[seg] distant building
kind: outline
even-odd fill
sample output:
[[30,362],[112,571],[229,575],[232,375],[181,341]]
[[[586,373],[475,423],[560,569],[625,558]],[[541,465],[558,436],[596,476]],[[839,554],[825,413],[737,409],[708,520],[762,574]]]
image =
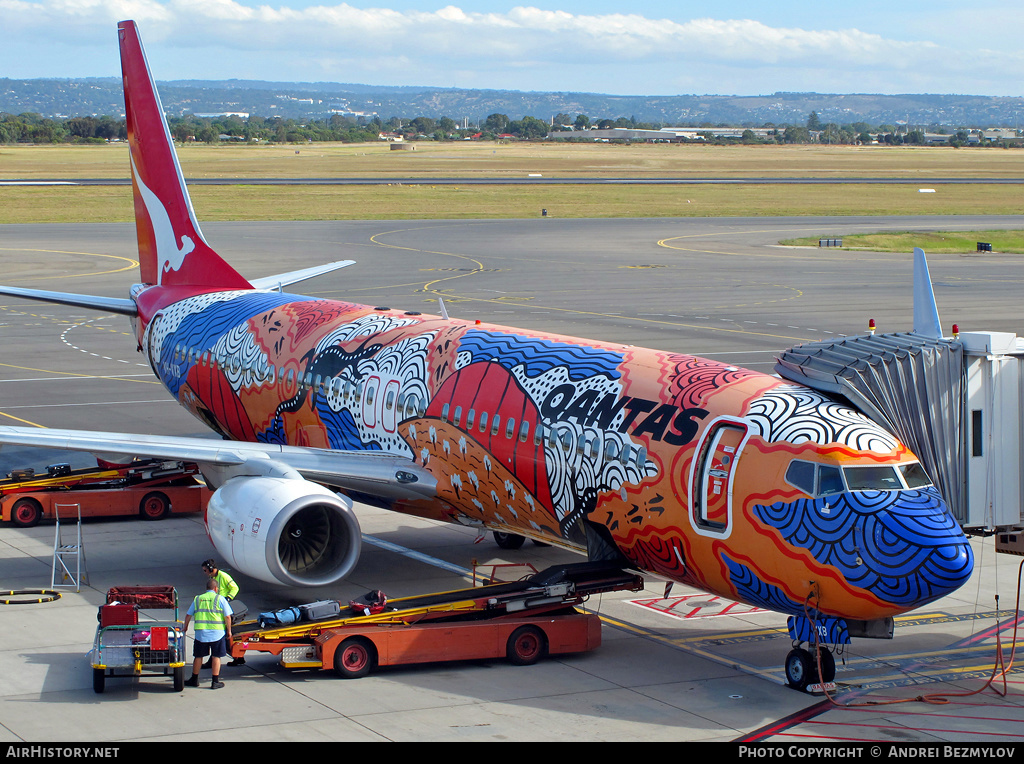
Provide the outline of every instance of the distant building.
[[218,113],[195,113],[194,116],[198,118],[214,118],[235,116],[244,119],[249,119],[250,113],[248,112],[222,112]]
[[704,140],[708,137],[717,138],[740,138],[748,131],[761,140],[774,137],[775,128],[721,128],[667,127],[657,130],[629,128],[599,128],[580,130],[564,130],[549,133],[549,138],[583,138],[598,141],[616,140],[660,142],[675,142],[687,140]]

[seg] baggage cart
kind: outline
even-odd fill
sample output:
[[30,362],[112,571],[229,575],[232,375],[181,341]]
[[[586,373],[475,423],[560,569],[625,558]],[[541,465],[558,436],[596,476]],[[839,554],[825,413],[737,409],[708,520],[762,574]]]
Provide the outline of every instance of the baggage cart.
[[597,615],[576,610],[590,595],[614,591],[641,591],[644,580],[636,574],[602,563],[578,563],[551,568],[513,583],[490,583],[479,587],[391,600],[377,589],[352,602],[343,612],[315,621],[302,613],[323,614],[322,601],[303,611],[303,605],[285,609],[296,613],[296,620],[284,624],[278,616],[285,611],[262,612],[257,620],[242,623],[234,628],[230,654],[236,659],[253,650],[279,656],[283,668],[332,669],[343,678],[360,678],[378,667],[422,663],[506,658],[515,665],[529,665],[546,656],[590,651],[601,644],[601,621]]
[[[145,672],[173,676],[173,691],[180,692],[184,689],[185,674],[185,642],[181,624],[178,620],[178,601],[174,586],[122,586],[109,589],[105,604],[98,609],[98,625],[93,647],[89,654],[93,673],[93,690],[102,694],[108,677],[127,676],[140,676]],[[140,619],[139,614],[142,609],[173,611],[173,620]]]

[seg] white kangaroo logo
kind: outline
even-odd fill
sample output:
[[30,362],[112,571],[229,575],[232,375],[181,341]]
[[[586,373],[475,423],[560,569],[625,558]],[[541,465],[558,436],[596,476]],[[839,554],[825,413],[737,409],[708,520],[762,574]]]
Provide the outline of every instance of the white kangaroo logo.
[[195,242],[187,235],[181,235],[181,247],[179,247],[173,227],[165,207],[156,194],[143,183],[135,165],[134,157],[131,157],[132,171],[152,225],[157,253],[157,285],[161,284],[164,273],[171,270],[179,270],[188,254],[195,249]]

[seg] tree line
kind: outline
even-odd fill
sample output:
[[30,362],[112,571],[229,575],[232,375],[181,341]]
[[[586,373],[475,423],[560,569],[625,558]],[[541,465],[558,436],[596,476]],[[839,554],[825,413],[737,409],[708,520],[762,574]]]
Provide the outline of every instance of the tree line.
[[[286,143],[331,142],[351,143],[377,141],[383,133],[409,140],[463,140],[467,138],[537,140],[557,138],[586,141],[588,129],[624,128],[656,130],[669,125],[638,122],[635,118],[593,119],[587,115],[559,113],[549,123],[529,115],[515,121],[504,114],[494,113],[477,123],[460,125],[450,117],[380,118],[336,114],[321,120],[302,121],[290,118],[228,115],[215,117],[180,116],[168,118],[169,131],[175,140],[215,143],[225,140]],[[926,143],[924,130],[899,129],[896,125],[870,125],[861,121],[846,125],[822,122],[813,111],[804,125],[764,125],[769,131],[766,138],[747,128],[739,137],[714,137],[713,128],[730,126],[701,124],[691,127],[708,129],[698,140],[715,143],[807,143],[852,144],[876,142],[889,145],[920,145]],[[100,143],[127,138],[126,120],[107,116],[83,116],[64,118],[48,118],[32,113],[14,114],[0,113],[0,144],[31,143]],[[949,134],[949,144],[968,145],[968,130],[960,129]],[[945,132],[944,128],[935,125],[934,132]]]

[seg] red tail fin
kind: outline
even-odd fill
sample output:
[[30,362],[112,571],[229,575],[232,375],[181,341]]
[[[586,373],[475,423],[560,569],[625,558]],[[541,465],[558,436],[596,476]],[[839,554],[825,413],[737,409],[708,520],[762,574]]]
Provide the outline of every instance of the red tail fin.
[[205,286],[226,289],[250,289],[251,285],[207,245],[195,216],[154,82],[151,75],[136,25],[133,21],[122,21],[118,26],[128,135],[130,151],[138,244],[142,281],[147,284]]

